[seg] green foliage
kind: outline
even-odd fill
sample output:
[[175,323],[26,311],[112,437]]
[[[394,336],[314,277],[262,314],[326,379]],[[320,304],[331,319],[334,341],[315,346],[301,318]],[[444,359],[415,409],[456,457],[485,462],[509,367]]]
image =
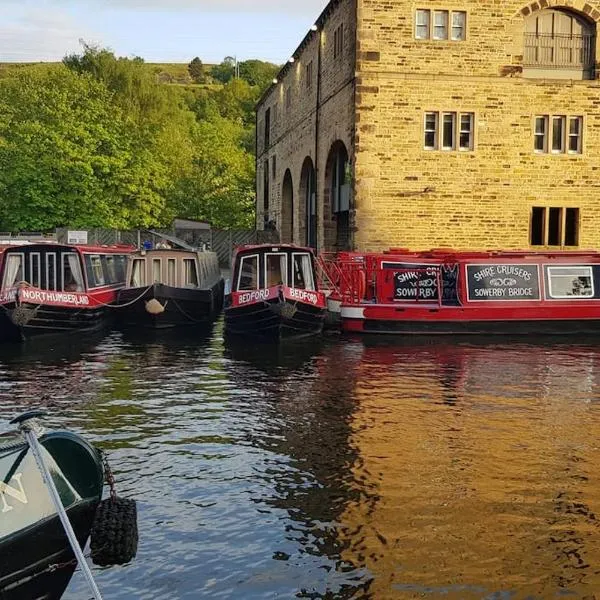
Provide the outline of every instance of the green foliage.
[[247,82],[250,86],[256,86],[262,91],[268,88],[280,70],[280,66],[267,62],[253,59],[244,61],[239,63],[239,77]]
[[211,77],[216,81],[225,84],[234,78],[235,74],[235,66],[236,62],[234,58],[230,57],[226,57],[219,65],[216,65],[211,68],[210,73]]
[[218,228],[251,228],[254,223],[254,157],[242,147],[245,131],[242,125],[218,116],[209,121],[200,121],[196,127],[194,145],[195,149],[194,168],[189,176],[181,179],[172,196],[173,209],[180,217],[207,221]]
[[164,209],[164,202],[155,185],[156,165],[145,163],[135,147],[135,126],[123,111],[112,104],[109,90],[88,76],[78,76],[61,67],[50,70],[24,70],[0,81],[0,222],[4,230],[45,230],[64,225],[83,227],[103,226],[126,227],[132,224],[131,217],[147,223],[155,222]]
[[195,83],[205,83],[206,77],[204,70],[204,66],[202,62],[199,57],[195,57],[188,66],[188,71],[191,78]]

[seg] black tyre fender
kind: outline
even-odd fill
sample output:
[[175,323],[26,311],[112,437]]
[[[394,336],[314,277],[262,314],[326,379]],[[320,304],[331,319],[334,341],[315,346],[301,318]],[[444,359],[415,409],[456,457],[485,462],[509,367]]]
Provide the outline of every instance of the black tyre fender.
[[135,500],[116,497],[118,498],[108,498],[100,502],[97,508],[90,535],[90,543],[91,557],[94,564],[101,566],[120,565],[130,562],[135,556],[137,552],[138,541],[137,508]]

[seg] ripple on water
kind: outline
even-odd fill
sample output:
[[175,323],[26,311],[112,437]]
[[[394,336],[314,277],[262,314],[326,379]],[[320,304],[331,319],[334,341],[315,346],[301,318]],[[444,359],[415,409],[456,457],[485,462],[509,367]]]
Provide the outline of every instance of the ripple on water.
[[[600,346],[541,340],[522,342],[329,338],[275,348],[256,345],[224,346],[220,322],[212,332],[134,336],[111,333],[67,344],[54,341],[0,349],[0,432],[16,412],[41,403],[50,407],[49,425],[73,427],[108,451],[121,493],[137,497],[141,538],[137,559],[125,567],[94,570],[107,599],[275,598],[530,598],[589,597],[600,588],[600,560],[599,415]],[[83,578],[77,572],[64,599],[87,598]]]

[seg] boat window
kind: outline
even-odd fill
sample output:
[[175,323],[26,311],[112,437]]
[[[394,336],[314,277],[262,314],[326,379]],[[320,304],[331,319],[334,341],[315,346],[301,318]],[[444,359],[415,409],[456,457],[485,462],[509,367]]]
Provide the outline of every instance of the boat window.
[[4,289],[12,287],[19,282],[23,280],[24,276],[23,268],[24,262],[24,255],[21,253],[12,253],[7,256],[5,269],[4,270],[4,274],[3,287]]
[[85,288],[81,267],[78,255],[75,253],[67,253],[63,255],[62,277],[63,276],[63,291],[72,291],[83,292]]
[[159,258],[153,258],[152,261],[153,283],[160,283],[161,281],[161,268],[162,260]]
[[198,287],[198,279],[197,272],[196,263],[195,259],[184,259],[184,283],[186,287]]
[[86,255],[85,259],[85,263],[89,287],[98,287],[106,285],[106,281],[101,256],[99,255]]
[[145,260],[144,258],[137,258],[133,260],[132,266],[131,285],[133,287],[141,287],[146,285]]
[[115,264],[115,257],[111,255],[104,257],[105,263],[105,269],[107,277],[107,283],[115,283],[118,281],[117,278]]
[[40,253],[31,253],[29,257],[30,261],[30,275],[29,279],[31,284],[35,287],[40,287]]
[[272,287],[278,285],[287,284],[287,255],[284,253],[267,253],[265,256],[266,287]]
[[307,253],[293,253],[293,276],[292,287],[294,288],[310,290],[315,290],[315,286],[313,277],[311,256]]
[[245,290],[253,290],[258,288],[258,255],[253,255],[251,256],[244,256],[241,261],[238,284],[238,290],[242,291]]
[[564,267],[548,267],[549,295],[552,298],[587,298],[594,297],[594,290],[592,272],[592,266],[566,266]]
[[45,255],[45,259],[46,263],[45,267],[46,271],[46,278],[45,289],[50,290],[57,290],[56,279],[56,253],[49,253]]
[[128,257],[125,255],[114,255],[115,275],[115,283],[121,283],[125,282],[126,278],[126,269]]
[[171,286],[177,286],[176,277],[176,259],[170,258],[167,261],[167,284]]

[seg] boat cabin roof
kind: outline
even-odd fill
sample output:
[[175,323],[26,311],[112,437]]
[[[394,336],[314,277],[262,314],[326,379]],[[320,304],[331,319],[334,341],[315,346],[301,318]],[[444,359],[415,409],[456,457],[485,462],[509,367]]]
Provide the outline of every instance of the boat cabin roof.
[[234,258],[239,255],[276,252],[280,253],[305,252],[314,255],[314,250],[309,247],[305,247],[292,244],[259,244],[255,245],[246,245],[238,246],[234,251]]

